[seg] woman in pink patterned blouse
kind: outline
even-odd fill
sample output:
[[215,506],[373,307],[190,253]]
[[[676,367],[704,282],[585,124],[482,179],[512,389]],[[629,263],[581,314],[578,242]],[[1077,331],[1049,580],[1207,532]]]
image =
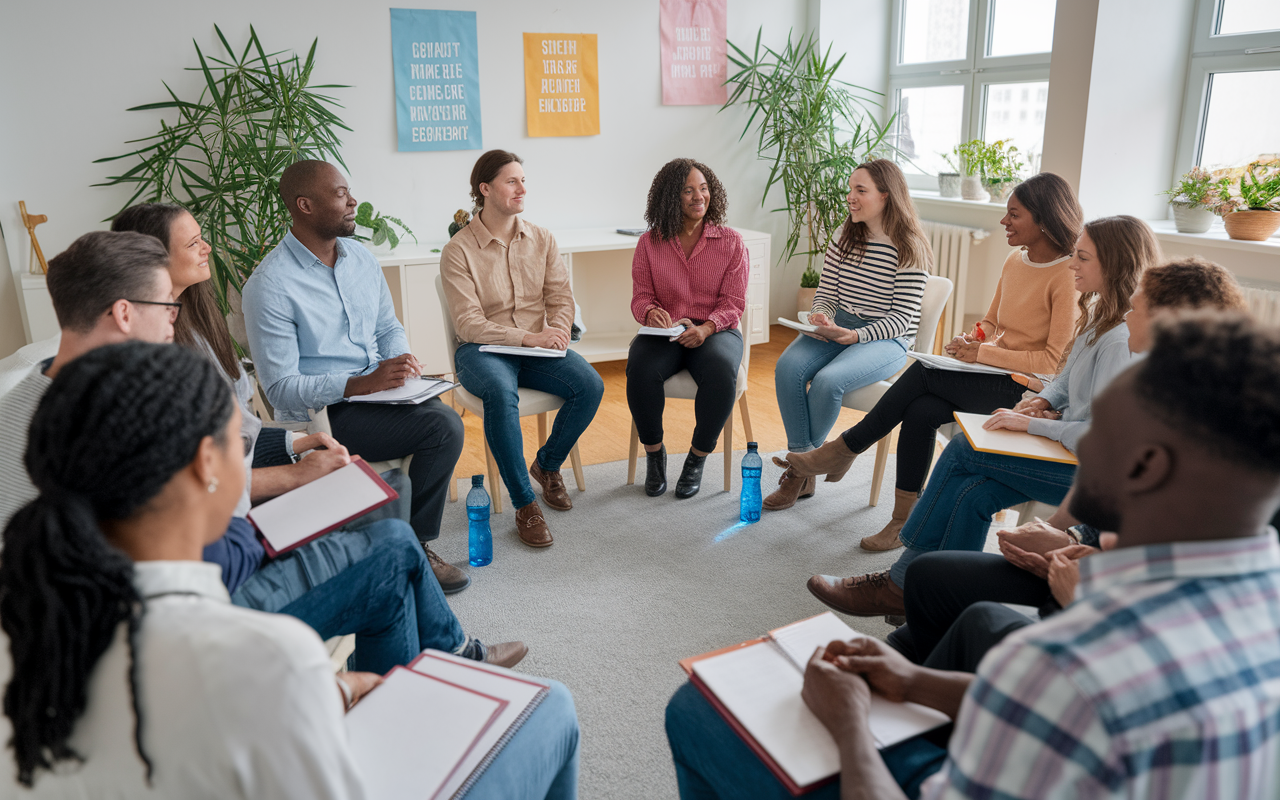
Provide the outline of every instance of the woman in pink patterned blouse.
[[708,167],[691,159],[674,159],[657,173],[649,191],[645,217],[650,229],[640,238],[634,255],[632,312],[637,322],[654,328],[684,327],[678,336],[638,335],[630,345],[627,368],[627,393],[630,410],[647,457],[646,495],[659,496],[666,491],[666,452],[663,442],[662,415],[665,403],[663,382],[686,368],[699,386],[695,402],[695,428],[675,493],[677,498],[688,498],[698,493],[706,457],[713,450],[735,402],[737,375],[745,344],[737,327],[744,310],[749,270],[747,252],[740,235],[723,224],[727,201],[723,186]]

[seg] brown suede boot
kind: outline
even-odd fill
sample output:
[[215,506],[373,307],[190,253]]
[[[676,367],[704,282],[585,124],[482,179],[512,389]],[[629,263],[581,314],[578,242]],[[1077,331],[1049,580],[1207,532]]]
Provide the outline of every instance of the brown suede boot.
[[916,493],[895,489],[895,503],[890,522],[879,532],[871,536],[863,538],[859,544],[862,549],[875,552],[885,551],[895,549],[903,546],[899,534],[919,497]]
[[838,436],[815,450],[803,453],[788,453],[785,461],[775,456],[773,460],[776,465],[791,469],[798,477],[809,477],[826,474],[826,482],[837,482],[844,476],[858,455],[849,450],[842,437]]
[[798,498],[805,498],[813,496],[816,490],[816,480],[812,476],[803,478],[796,476],[792,470],[786,470],[779,479],[779,488],[767,497],[763,502],[763,509],[772,511],[785,509],[794,506]]

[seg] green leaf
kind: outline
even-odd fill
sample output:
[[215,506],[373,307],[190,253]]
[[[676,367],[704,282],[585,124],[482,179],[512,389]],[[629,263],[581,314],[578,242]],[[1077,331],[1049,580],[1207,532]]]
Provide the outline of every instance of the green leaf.
[[399,237],[392,228],[388,227],[386,229],[387,236],[391,249],[393,249],[399,245]]
[[375,222],[373,229],[372,244],[376,246],[380,246],[387,241],[389,229],[384,221],[380,219]]
[[373,207],[371,203],[366,201],[359,204],[355,220],[356,224],[366,228],[373,227],[374,222],[373,213]]

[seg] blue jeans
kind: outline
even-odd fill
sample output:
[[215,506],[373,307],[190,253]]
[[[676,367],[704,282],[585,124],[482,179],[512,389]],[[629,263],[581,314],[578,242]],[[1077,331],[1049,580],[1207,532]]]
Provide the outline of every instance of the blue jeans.
[[[685,683],[674,695],[666,708],[666,730],[673,757],[681,800],[735,800],[749,797],[758,800],[790,800],[791,794],[691,683]],[[909,798],[918,798],[921,783],[940,769],[946,757],[946,749],[922,737],[916,737],[880,751],[885,765]],[[815,800],[839,800],[840,784],[838,780],[804,795]]]
[[381,521],[357,530],[334,531],[265,564],[232,595],[233,604],[262,611],[292,615],[311,626],[323,638],[351,634],[358,636],[353,669],[382,674],[415,658],[425,647],[456,653],[467,644],[467,638],[448,604],[412,528],[400,519]]
[[468,792],[464,796],[470,800],[577,800],[579,751],[579,727],[572,696],[567,688],[552,680],[550,693],[539,705]]
[[890,577],[899,587],[904,586],[907,566],[922,553],[938,550],[982,551],[994,513],[1030,500],[1056,505],[1060,503],[1073,482],[1075,465],[975,451],[964,435],[952,439],[945,449],[900,534],[906,548],[891,568]]
[[564,403],[557,412],[547,442],[537,453],[536,460],[543,472],[557,471],[593,418],[603,396],[603,382],[598,373],[576,352],[570,351],[562,358],[515,356],[480,352],[478,343],[463,343],[455,353],[455,365],[458,380],[466,390],[480,398],[484,404],[483,423],[486,438],[513,506],[518,509],[534,502],[535,497],[524,461],[523,440],[520,423],[518,388],[523,387],[542,391],[564,398]]
[[[891,376],[904,367],[909,340],[900,338],[845,345],[798,335],[779,358],[775,370],[775,389],[788,440],[788,451],[805,452],[821,446],[839,416],[843,395]],[[840,327],[857,330],[873,322],[840,309],[834,322]]]

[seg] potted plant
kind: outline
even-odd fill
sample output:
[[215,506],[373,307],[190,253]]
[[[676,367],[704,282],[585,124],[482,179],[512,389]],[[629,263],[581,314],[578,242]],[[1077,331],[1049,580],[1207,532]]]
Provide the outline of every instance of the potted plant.
[[400,219],[375,212],[371,203],[366,201],[358,204],[355,222],[357,226],[371,231],[369,236],[357,234],[352,237],[358,240],[370,242],[375,249],[387,244],[387,250],[393,250],[399,245],[400,237],[393,226],[398,226],[417,243],[416,236]]
[[1213,223],[1214,214],[1208,205],[1214,183],[1213,176],[1209,171],[1197,166],[1181,176],[1177,185],[1162,193],[1169,197],[1168,203],[1172,207],[1177,231],[1181,233],[1206,233]]
[[1210,190],[1210,207],[1222,217],[1229,237],[1233,239],[1256,241],[1266,240],[1280,228],[1280,158],[1250,163],[1240,175],[1234,192],[1231,177],[1221,177]]
[[944,153],[939,153],[951,171],[938,173],[939,192],[941,197],[954,198],[961,196],[961,174],[950,154]]
[[985,202],[989,197],[983,185],[984,165],[987,155],[987,147],[982,140],[976,139],[958,145],[953,148],[953,153],[956,157],[961,177],[961,197],[966,200]]
[[1006,146],[1009,140],[998,140],[986,146],[983,162],[983,185],[990,195],[990,202],[1002,203],[1006,201],[1009,194],[1021,179],[1022,159],[1016,146]]
[[800,285],[797,295],[797,314],[811,311],[818,286],[820,282],[820,272],[810,264],[801,276]]

